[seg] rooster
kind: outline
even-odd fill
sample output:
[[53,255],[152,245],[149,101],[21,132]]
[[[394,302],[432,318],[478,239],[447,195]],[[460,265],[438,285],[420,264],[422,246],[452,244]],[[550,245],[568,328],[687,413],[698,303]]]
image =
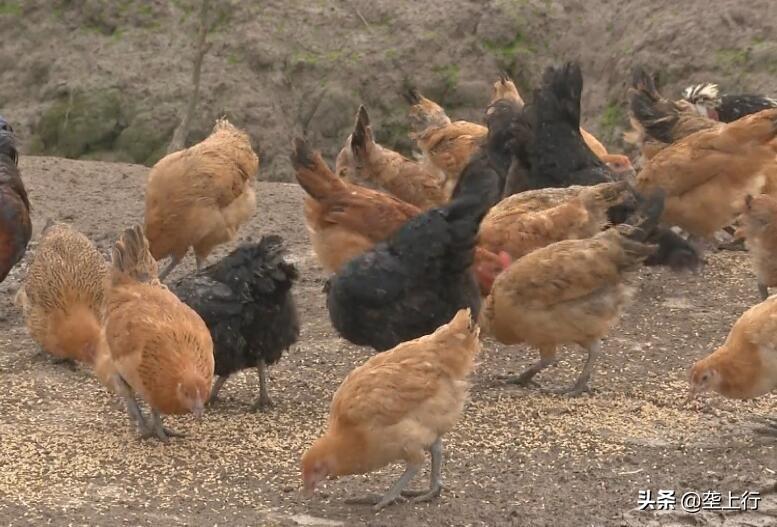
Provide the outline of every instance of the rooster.
[[4,281],[10,271],[23,257],[32,234],[32,227],[30,217],[30,203],[18,169],[18,160],[19,156],[13,129],[7,121],[0,116],[0,284]]
[[720,95],[718,85],[710,83],[703,83],[687,87],[683,92],[683,99],[692,104],[700,115],[725,123],[731,122],[746,116],[766,109],[777,108],[777,99],[761,95],[744,94],[738,95]]

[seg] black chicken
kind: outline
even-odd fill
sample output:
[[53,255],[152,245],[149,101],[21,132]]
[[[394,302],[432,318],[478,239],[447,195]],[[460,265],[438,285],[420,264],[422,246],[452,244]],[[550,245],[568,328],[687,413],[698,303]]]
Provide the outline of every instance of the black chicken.
[[479,311],[481,299],[479,288],[470,270],[480,222],[490,207],[479,194],[464,194],[442,207],[431,209],[411,219],[389,239],[376,245],[369,251],[353,259],[326,283],[327,305],[332,323],[341,336],[355,344],[370,346],[379,351],[387,350],[403,342],[431,333],[448,320],[460,309],[471,308],[474,317]]
[[215,372],[218,377],[212,389],[211,402],[215,400],[222,386],[230,375],[246,368],[257,367],[260,379],[260,395],[252,408],[263,409],[273,405],[267,391],[266,367],[275,363],[281,358],[283,352],[297,342],[300,330],[297,312],[290,290],[299,276],[295,267],[284,259],[282,240],[279,236],[265,236],[257,243],[242,245],[217,263],[177,281],[173,287],[174,292],[200,315],[210,330],[214,345]]
[[721,122],[727,123],[737,120],[742,117],[768,109],[777,108],[777,99],[761,95],[747,94],[732,95],[730,94],[720,95],[718,85],[710,83],[704,83],[687,87],[683,92],[683,98],[695,106],[696,110],[702,115]]
[[4,281],[10,271],[23,257],[32,234],[32,227],[30,217],[30,203],[18,169],[18,160],[19,156],[14,133],[12,128],[6,120],[0,117],[0,284]]

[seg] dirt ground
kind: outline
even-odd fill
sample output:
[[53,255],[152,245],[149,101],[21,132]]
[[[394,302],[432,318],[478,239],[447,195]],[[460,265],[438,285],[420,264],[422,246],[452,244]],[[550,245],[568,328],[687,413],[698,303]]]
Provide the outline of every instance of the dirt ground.
[[[347,344],[336,336],[328,321],[322,290],[325,276],[314,260],[301,219],[301,190],[292,184],[262,183],[258,185],[259,211],[252,223],[241,231],[241,240],[276,232],[284,237],[303,277],[295,291],[303,324],[301,343],[270,371],[270,390],[278,406],[267,413],[251,413],[247,407],[258,391],[255,372],[240,374],[225,385],[222,402],[207,412],[204,419],[170,418],[168,423],[189,434],[166,445],[137,439],[121,406],[85,369],[72,370],[52,363],[30,340],[12,300],[26,265],[17,268],[0,288],[0,523],[6,525],[283,525],[399,525],[646,526],[695,525],[710,526],[777,525],[775,495],[765,496],[759,512],[735,515],[636,512],[639,489],[738,492],[766,487],[777,479],[777,441],[754,434],[754,415],[777,415],[777,396],[741,404],[710,395],[691,407],[683,406],[688,365],[721,343],[735,319],[758,298],[744,252],[714,254],[702,274],[677,276],[666,271],[645,270],[635,279],[639,293],[619,326],[606,341],[593,381],[595,393],[573,400],[503,385],[497,376],[521,370],[537,358],[535,350],[486,344],[463,421],[445,438],[444,493],[432,504],[400,504],[375,515],[369,508],[345,505],[342,499],[360,492],[383,491],[402,471],[398,465],[373,474],[327,482],[314,498],[305,500],[300,491],[299,459],[302,452],[322,430],[332,393],[349,370],[370,356],[370,351]],[[23,174],[32,200],[36,232],[50,218],[74,223],[106,252],[120,230],[142,218],[144,167],[40,157],[22,159]],[[566,385],[578,374],[584,354],[571,349],[560,364],[538,378],[544,386]],[[178,273],[192,270],[190,260]]]

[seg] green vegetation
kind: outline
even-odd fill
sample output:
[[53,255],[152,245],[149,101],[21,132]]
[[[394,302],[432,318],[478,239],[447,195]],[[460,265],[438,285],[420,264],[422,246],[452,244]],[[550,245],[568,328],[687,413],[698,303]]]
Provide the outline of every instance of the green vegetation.
[[610,142],[616,140],[616,130],[626,122],[626,118],[623,110],[618,101],[611,101],[602,112],[600,119],[600,127],[603,133],[605,142]]
[[443,66],[435,66],[432,71],[439,75],[443,83],[444,89],[446,92],[453,91],[458,84],[460,76],[460,67],[456,64],[450,64]]
[[516,58],[519,55],[533,55],[536,51],[526,40],[523,34],[518,30],[513,39],[506,42],[498,42],[486,39],[483,43],[483,47],[494,56],[500,69],[513,73],[515,68]]
[[729,48],[724,48],[716,51],[715,54],[715,61],[718,66],[727,70],[744,68],[747,64],[749,59],[749,51],[745,49]]
[[21,2],[15,1],[0,0],[0,16],[8,16],[17,17],[22,15],[22,11]]

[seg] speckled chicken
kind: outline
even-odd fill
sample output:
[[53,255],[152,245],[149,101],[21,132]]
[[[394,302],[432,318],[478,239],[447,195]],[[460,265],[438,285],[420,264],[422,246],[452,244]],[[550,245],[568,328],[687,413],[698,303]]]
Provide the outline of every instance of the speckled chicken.
[[298,316],[291,289],[298,276],[297,269],[283,258],[283,240],[278,236],[265,236],[257,243],[244,244],[220,261],[192,275],[186,276],[175,282],[172,290],[200,315],[209,328],[214,345],[215,372],[218,377],[212,390],[211,401],[215,400],[221,388],[230,375],[247,368],[257,368],[260,382],[259,396],[253,406],[254,409],[265,410],[273,405],[267,389],[267,366],[277,363],[284,352],[298,340],[300,329]]
[[[429,335],[400,344],[391,350],[371,358],[348,375],[336,392],[332,400],[327,428],[324,434],[316,440],[302,458],[302,474],[306,492],[312,493],[317,485],[329,476],[368,473],[396,461],[405,461],[405,472],[386,494],[347,500],[351,503],[372,504],[377,511],[403,497],[414,497],[414,501],[428,501],[440,495],[442,488],[442,437],[460,420],[469,389],[468,379],[480,351],[479,330],[468,310],[460,310],[452,319]],[[418,491],[406,490],[406,486],[420,470],[427,450],[431,453],[431,474],[430,489]]]
[[749,94],[728,94],[720,95],[718,85],[711,83],[703,83],[687,87],[683,92],[683,98],[694,106],[699,114],[709,118],[726,123],[734,121],[743,117],[766,109],[777,108],[777,99],[763,95]]
[[623,224],[586,239],[561,241],[536,250],[517,260],[497,278],[480,315],[480,323],[483,330],[504,344],[525,343],[539,349],[541,359],[517,377],[511,378],[508,382],[523,385],[530,383],[536,374],[555,363],[557,349],[559,345],[577,343],[588,350],[588,359],[575,385],[557,392],[576,396],[587,391],[595,360],[600,352],[602,339],[619,317],[630,296],[630,288],[625,284],[626,273],[634,269],[655,250],[654,246],[644,244],[630,238],[641,238],[643,234],[640,229]]
[[740,226],[736,235],[745,239],[754,272],[756,276],[758,291],[763,301],[769,296],[769,287],[777,286],[777,199],[765,194],[754,196],[748,195],[745,199],[745,209],[740,218]]
[[219,119],[209,137],[194,146],[168,155],[155,164],[148,176],[145,201],[145,229],[152,255],[158,260],[171,256],[171,262],[159,276],[163,280],[179,263],[191,247],[194,251],[198,269],[203,266],[206,258],[216,246],[234,239],[240,226],[252,217],[256,209],[256,198],[252,183],[258,172],[259,161],[247,134],[235,127],[225,119]]
[[32,234],[32,226],[30,218],[30,204],[26,190],[22,181],[18,167],[19,154],[17,149],[15,136],[12,128],[6,120],[0,117],[0,284],[4,281],[13,267],[23,258]]
[[[161,414],[190,414],[201,416],[210,393],[214,369],[213,344],[208,328],[196,312],[180,300],[158,280],[156,262],[150,253],[149,246],[141,228],[137,226],[125,230],[113,250],[112,261],[113,265],[107,289],[104,323],[104,337],[110,353],[111,364],[101,364],[101,371],[115,371],[106,384],[121,396],[133,421],[137,424],[141,437],[155,437],[163,441],[180,434],[163,427]],[[151,409],[150,424],[142,414],[136,400],[136,396],[144,400]]]
[[408,158],[377,143],[374,138],[368,115],[365,108],[361,106],[357,114],[354,130],[347,140],[336,160],[335,172],[349,182],[387,192],[406,202],[425,209],[440,205],[446,201],[447,197],[442,188],[443,179],[438,172],[430,169],[428,165]]
[[[696,362],[691,369],[689,400],[706,391],[714,391],[728,398],[743,399],[752,399],[777,390],[777,349],[775,345],[777,338],[777,296],[772,296],[761,303],[747,310],[734,324],[724,344],[708,356]],[[763,431],[771,435],[777,435],[777,418],[767,419],[768,428]]]
[[17,294],[16,302],[22,309],[26,325],[32,338],[48,353],[58,359],[92,363],[99,338],[107,273],[107,263],[89,239],[69,225],[53,224],[46,228],[42,235],[22,286]]

